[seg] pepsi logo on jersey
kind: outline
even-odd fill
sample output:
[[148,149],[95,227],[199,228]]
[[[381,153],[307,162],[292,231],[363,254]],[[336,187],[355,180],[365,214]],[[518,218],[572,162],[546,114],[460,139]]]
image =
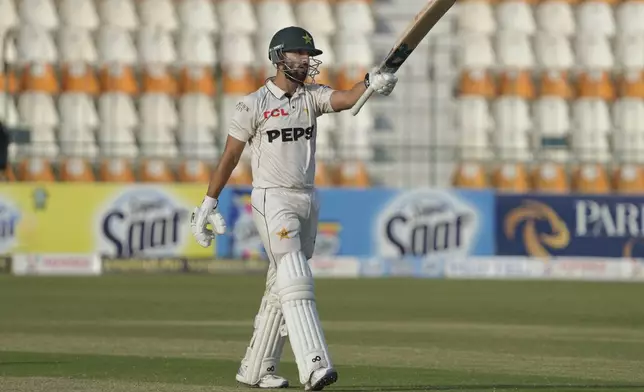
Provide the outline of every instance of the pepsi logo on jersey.
[[266,131],[268,138],[268,142],[272,143],[276,140],[280,140],[283,142],[295,142],[304,137],[305,140],[310,140],[315,133],[315,126],[310,126],[312,127],[302,128],[297,127],[293,128],[285,128],[278,130],[270,130]]
[[266,111],[263,113],[264,119],[267,119],[271,117],[276,117],[287,116],[290,114],[283,109],[275,109],[273,110]]

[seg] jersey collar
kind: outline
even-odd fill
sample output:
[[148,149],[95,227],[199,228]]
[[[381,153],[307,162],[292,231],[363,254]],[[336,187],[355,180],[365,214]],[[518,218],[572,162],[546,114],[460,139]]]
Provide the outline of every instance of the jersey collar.
[[[266,86],[269,91],[278,99],[282,99],[286,94],[286,92],[284,91],[274,83],[272,79],[268,79],[266,82]],[[303,87],[299,86],[293,95],[293,97],[297,96],[301,91]]]

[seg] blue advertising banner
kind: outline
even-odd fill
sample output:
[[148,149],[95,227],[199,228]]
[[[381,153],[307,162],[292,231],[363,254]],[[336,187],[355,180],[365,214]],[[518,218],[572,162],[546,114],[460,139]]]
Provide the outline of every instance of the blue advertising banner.
[[[318,193],[321,206],[315,254],[328,256],[337,255],[348,256],[396,258],[405,257],[463,257],[469,255],[494,255],[494,193],[490,191],[473,191],[422,189],[416,190],[374,189],[365,190],[355,189],[319,189]],[[250,202],[250,189],[230,189],[222,197],[220,207],[229,227],[229,234],[218,239],[217,252],[219,257],[236,258],[264,257],[263,247],[252,220],[252,208]]]
[[497,255],[524,255],[540,257],[553,256],[620,257],[644,257],[644,197],[617,196],[568,195],[554,196],[525,194],[527,195],[497,195],[496,238]]

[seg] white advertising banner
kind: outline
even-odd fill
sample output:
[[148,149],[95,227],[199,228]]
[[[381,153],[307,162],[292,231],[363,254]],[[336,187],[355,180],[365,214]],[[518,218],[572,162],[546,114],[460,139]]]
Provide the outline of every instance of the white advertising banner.
[[19,276],[30,275],[38,275],[51,276],[55,275],[62,276],[91,276],[100,275],[102,270],[100,257],[95,254],[15,254],[12,258],[12,273]]

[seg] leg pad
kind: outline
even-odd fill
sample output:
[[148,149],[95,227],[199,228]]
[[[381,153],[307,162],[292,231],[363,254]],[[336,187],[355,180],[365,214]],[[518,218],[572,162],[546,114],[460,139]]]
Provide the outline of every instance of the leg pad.
[[307,260],[302,251],[285,254],[278,264],[275,288],[280,301],[290,340],[299,371],[300,381],[303,385],[308,382],[313,372],[318,369],[332,367],[330,358],[318,314],[315,301],[313,277]]

